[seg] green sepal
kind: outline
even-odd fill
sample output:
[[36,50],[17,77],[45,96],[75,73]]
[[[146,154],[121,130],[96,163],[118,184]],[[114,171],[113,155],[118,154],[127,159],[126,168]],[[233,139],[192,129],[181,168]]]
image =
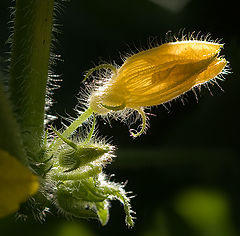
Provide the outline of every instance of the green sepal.
[[119,111],[122,110],[126,107],[124,103],[118,106],[109,106],[101,103],[101,105],[105,108],[109,110],[115,111]]
[[109,204],[107,200],[106,200],[102,202],[99,202],[95,203],[98,217],[102,225],[104,226],[108,223],[109,217]]
[[74,149],[77,149],[77,145],[73,142],[65,137],[59,132],[55,129],[52,127],[54,126],[51,127],[54,132],[55,133],[56,133],[59,138],[63,140],[61,141],[63,141]]
[[32,153],[28,152],[28,160],[31,167],[35,172],[36,174],[40,176],[45,177],[46,175],[51,169],[53,165],[53,155],[49,156],[47,155],[47,151],[45,147],[43,147],[40,151],[36,153]]
[[114,66],[110,64],[104,64],[97,66],[89,70],[85,76],[83,80],[83,82],[85,82],[89,76],[93,73],[98,70],[105,69],[110,69],[114,74],[115,76],[117,73],[117,68]]
[[134,226],[134,222],[131,213],[135,213],[131,210],[130,200],[127,196],[125,191],[124,190],[121,185],[119,185],[112,183],[110,183],[104,187],[104,192],[110,196],[111,196],[116,199],[117,199],[123,204],[125,213],[126,214],[125,221],[127,225],[127,226],[132,227]]

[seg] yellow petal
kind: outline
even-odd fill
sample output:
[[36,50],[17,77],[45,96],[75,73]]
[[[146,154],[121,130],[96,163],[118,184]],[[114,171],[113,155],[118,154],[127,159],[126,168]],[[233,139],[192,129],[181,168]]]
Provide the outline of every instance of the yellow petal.
[[6,151],[0,149],[0,218],[4,217],[12,213],[16,212],[19,208],[21,203],[27,200],[27,198],[35,193],[38,189],[39,184],[37,176],[33,175],[28,168],[24,166],[17,160]]
[[103,114],[108,112],[107,107],[118,107],[122,105],[127,108],[137,109],[139,107],[158,105],[169,101],[181,95],[190,90],[194,87],[207,82],[214,78],[221,73],[227,63],[225,59],[218,57],[219,52],[222,46],[221,44],[209,42],[192,40],[194,41],[187,41],[167,43],[155,48],[138,53],[128,58],[122,66],[118,69],[116,74],[106,83],[91,95],[90,100],[90,107],[97,113]]

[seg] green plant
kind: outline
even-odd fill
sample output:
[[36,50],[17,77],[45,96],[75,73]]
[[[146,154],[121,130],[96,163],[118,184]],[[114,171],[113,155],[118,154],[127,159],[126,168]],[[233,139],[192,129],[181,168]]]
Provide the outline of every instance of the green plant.
[[[87,110],[79,111],[80,115],[67,127],[59,131],[53,128],[47,130],[44,124],[44,119],[47,123],[47,112],[51,103],[47,97],[49,89],[48,84],[51,79],[51,63],[55,60],[51,48],[54,12],[54,1],[22,0],[17,0],[16,4],[11,56],[10,77],[7,91],[0,87],[1,132],[0,137],[0,161],[5,164],[0,165],[1,170],[6,173],[3,167],[9,163],[9,167],[16,173],[23,176],[22,183],[25,187],[23,196],[19,196],[16,188],[8,191],[17,196],[14,200],[15,206],[32,195],[20,208],[18,215],[24,217],[30,214],[43,221],[47,211],[53,207],[57,208],[64,216],[79,218],[92,218],[99,219],[103,226],[107,223],[109,216],[109,201],[116,199],[123,204],[126,215],[126,224],[131,227],[134,225],[129,198],[124,189],[124,185],[110,181],[103,171],[104,166],[111,163],[114,153],[115,147],[109,144],[102,138],[98,138],[95,131],[95,124],[96,116],[108,116],[127,121],[129,116],[136,111],[142,119],[142,124],[139,131],[129,131],[134,138],[145,132],[147,124],[147,118],[144,111],[146,107],[158,105],[169,101],[196,87],[209,81],[214,82],[216,77],[223,71],[227,63],[225,59],[218,56],[222,45],[215,42],[207,42],[191,38],[171,43],[167,43],[155,48],[138,53],[128,58],[120,68],[108,64],[100,65],[90,70],[83,80],[88,79],[97,69],[102,71],[99,85],[91,87],[86,102]],[[11,209],[11,201],[4,207],[2,202],[2,216],[9,214],[17,210],[17,206]],[[2,184],[8,180],[17,181],[8,175],[0,177]],[[26,167],[22,170],[16,162],[11,162],[13,156]],[[1,196],[5,201],[7,194]],[[6,183],[2,189],[7,189]],[[81,134],[75,131],[80,130]]]

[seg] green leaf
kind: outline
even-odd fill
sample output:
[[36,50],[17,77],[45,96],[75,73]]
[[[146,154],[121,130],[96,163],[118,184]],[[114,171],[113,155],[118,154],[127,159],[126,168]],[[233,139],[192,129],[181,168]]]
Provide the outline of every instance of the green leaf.
[[7,151],[21,162],[26,165],[26,154],[23,145],[18,125],[14,117],[14,115],[11,108],[11,105],[5,93],[4,93],[2,84],[0,82],[0,131],[1,129],[0,136],[0,148]]
[[30,170],[24,166],[11,155],[7,152],[1,149],[0,150],[0,187],[1,191],[0,198],[0,218],[8,215],[18,210],[21,203],[27,200],[28,197],[36,192],[39,186],[38,178],[30,172]]
[[108,204],[109,205],[107,201],[106,200],[102,202],[96,202],[97,214],[100,221],[103,226],[107,224],[109,219],[109,208]]

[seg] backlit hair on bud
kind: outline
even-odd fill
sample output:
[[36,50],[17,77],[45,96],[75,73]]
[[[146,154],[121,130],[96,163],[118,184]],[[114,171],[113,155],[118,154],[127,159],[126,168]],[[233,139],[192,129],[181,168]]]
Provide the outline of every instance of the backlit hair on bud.
[[218,56],[223,45],[216,41],[210,40],[210,34],[203,36],[196,35],[196,37],[194,32],[187,35],[182,33],[181,41],[175,36],[175,41],[166,43],[150,49],[139,52],[127,58],[121,67],[117,68],[111,65],[105,64],[92,69],[87,74],[87,78],[95,71],[99,69],[109,69],[112,71],[111,76],[100,78],[104,82],[100,85],[96,87],[89,97],[89,105],[93,112],[103,116],[107,115],[113,116],[117,114],[117,117],[124,118],[126,117],[125,111],[133,110],[138,111],[142,119],[142,127],[138,133],[130,132],[133,137],[141,135],[146,128],[146,116],[144,112],[144,108],[163,104],[179,97],[189,91],[199,87],[204,84],[211,83],[216,83],[216,79],[226,73],[227,62],[222,56]]

